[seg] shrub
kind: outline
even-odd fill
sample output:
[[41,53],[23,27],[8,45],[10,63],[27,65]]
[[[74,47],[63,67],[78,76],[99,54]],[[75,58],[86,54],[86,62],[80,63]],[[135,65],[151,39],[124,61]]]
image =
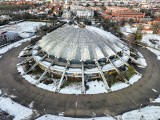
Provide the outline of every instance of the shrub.
[[133,67],[132,66],[128,66],[128,71],[126,73],[126,78],[129,79],[136,73]]

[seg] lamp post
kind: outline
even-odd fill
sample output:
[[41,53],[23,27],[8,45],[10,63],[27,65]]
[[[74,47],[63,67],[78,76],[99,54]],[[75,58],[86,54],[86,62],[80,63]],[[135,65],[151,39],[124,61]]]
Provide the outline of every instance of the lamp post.
[[140,104],[139,113],[140,111],[141,107],[142,109],[142,104]]
[[44,113],[46,117],[46,109],[44,109]]

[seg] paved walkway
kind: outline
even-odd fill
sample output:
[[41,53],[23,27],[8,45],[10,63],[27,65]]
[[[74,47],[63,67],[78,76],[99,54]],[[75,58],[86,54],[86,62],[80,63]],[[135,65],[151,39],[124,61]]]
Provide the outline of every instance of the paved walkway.
[[112,115],[116,115],[131,110],[139,108],[141,104],[145,105],[149,104],[149,98],[155,98],[160,94],[153,92],[152,88],[160,92],[160,62],[156,58],[154,54],[143,48],[139,48],[140,52],[143,54],[146,59],[148,65],[146,69],[142,69],[141,72],[143,74],[143,78],[130,87],[123,89],[119,91],[113,92],[107,94],[87,95],[67,95],[50,92],[34,86],[29,83],[21,77],[17,71],[16,64],[22,60],[17,58],[18,55],[23,48],[30,43],[23,43],[22,45],[9,51],[5,54],[3,56],[0,60],[0,89],[6,89],[8,93],[17,96],[14,100],[23,105],[28,106],[34,100],[34,109],[38,110],[38,112],[42,114],[46,113],[55,114],[59,114],[60,112],[64,112],[65,116],[80,117],[91,117],[94,113],[98,116],[103,116],[108,114]]

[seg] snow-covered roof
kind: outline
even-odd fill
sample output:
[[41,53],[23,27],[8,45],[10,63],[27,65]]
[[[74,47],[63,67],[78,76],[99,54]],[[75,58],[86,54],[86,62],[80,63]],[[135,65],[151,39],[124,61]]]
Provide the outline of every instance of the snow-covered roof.
[[130,33],[135,33],[137,30],[138,29],[133,27],[126,25],[128,26],[121,27],[120,31],[121,29],[121,32]]
[[120,41],[117,37],[108,32],[106,32],[98,28],[91,26],[87,26],[83,28],[82,28],[75,26],[65,26],[54,31],[45,36],[38,42],[38,46],[42,48],[48,54],[54,56],[58,58],[63,58],[67,60],[72,60],[72,59],[80,61],[92,60],[104,58],[109,57],[116,54],[118,52],[122,51],[122,42],[118,44]]

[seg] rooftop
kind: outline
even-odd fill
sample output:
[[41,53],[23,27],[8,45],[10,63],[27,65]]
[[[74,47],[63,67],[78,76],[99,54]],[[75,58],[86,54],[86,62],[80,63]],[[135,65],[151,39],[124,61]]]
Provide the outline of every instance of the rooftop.
[[42,48],[46,53],[57,58],[63,58],[67,60],[76,60],[80,61],[93,60],[97,60],[108,57],[112,56],[121,51],[124,46],[123,42],[121,41],[115,36],[108,32],[106,32],[98,28],[91,26],[87,26],[83,28],[81,28],[77,26],[68,26],[66,27],[60,28],[50,33],[42,38],[43,39],[39,41],[38,46]]

